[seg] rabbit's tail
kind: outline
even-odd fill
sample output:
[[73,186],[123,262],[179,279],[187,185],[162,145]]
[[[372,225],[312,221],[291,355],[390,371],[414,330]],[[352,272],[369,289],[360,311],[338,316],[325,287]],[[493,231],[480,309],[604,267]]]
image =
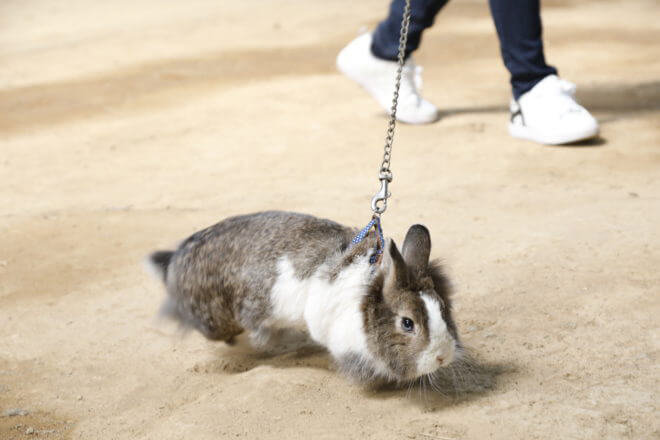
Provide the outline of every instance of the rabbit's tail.
[[170,251],[157,251],[149,255],[147,263],[152,272],[159,278],[165,283],[167,279],[168,268],[174,252]]

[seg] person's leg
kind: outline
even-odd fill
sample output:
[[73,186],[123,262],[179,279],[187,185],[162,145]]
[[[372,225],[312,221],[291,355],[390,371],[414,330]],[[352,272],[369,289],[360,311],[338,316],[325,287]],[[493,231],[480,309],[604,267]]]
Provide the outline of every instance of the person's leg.
[[514,137],[526,139],[545,144],[561,144],[574,142],[598,135],[598,123],[589,112],[576,101],[574,96],[575,86],[557,76],[557,70],[547,64],[544,56],[540,10],[540,0],[488,0],[499,38],[503,61],[510,73],[513,98],[510,104],[511,117],[509,124],[509,133]]
[[[398,59],[398,51],[400,30],[405,6],[405,0],[392,0],[387,18],[381,22],[373,33],[373,38],[371,48],[372,53],[377,57],[381,59],[390,60],[394,61]],[[435,17],[442,7],[445,6],[448,0],[411,0],[411,15],[406,50],[406,58],[419,47],[423,31],[433,25]]]
[[500,45],[503,61],[510,73],[513,95],[516,100],[523,94],[533,88],[536,84],[549,75],[557,75],[557,70],[545,62],[542,37],[542,27],[540,13],[540,0],[489,0],[490,7],[500,41]]

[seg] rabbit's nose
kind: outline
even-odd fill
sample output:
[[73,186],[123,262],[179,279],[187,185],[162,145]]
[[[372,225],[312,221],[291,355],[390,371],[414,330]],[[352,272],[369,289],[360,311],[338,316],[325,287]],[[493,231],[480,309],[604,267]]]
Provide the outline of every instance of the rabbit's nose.
[[437,356],[436,358],[439,363],[442,364],[444,361],[443,357],[441,356]]

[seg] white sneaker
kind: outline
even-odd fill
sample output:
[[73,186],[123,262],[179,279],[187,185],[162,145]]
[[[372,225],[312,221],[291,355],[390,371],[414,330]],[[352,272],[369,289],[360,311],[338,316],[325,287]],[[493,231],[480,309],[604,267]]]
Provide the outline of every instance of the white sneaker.
[[[371,53],[372,35],[367,33],[355,39],[340,51],[336,61],[337,67],[341,72],[364,88],[380,105],[389,114],[391,110],[395,79],[398,66],[397,62],[379,59]],[[421,124],[433,122],[438,119],[438,110],[433,104],[425,100],[420,96],[422,67],[416,66],[410,56],[403,67],[397,110],[397,120],[411,124]]]
[[511,118],[509,125],[509,132],[511,136],[529,140],[544,144],[556,145],[570,143],[594,137],[600,132],[596,119],[583,107],[577,103],[574,97],[575,91],[575,85],[554,75],[549,75],[520,97],[517,102],[512,99],[510,104]]

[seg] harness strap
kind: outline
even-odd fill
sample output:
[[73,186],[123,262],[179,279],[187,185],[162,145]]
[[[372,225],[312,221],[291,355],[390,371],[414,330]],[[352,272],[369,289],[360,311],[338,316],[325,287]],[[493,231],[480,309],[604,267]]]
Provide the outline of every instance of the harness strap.
[[375,230],[376,236],[376,242],[375,251],[370,258],[370,265],[379,262],[384,250],[385,242],[380,220],[380,216],[374,215],[371,221],[352,239],[351,246],[357,245],[366,238],[372,228]]

